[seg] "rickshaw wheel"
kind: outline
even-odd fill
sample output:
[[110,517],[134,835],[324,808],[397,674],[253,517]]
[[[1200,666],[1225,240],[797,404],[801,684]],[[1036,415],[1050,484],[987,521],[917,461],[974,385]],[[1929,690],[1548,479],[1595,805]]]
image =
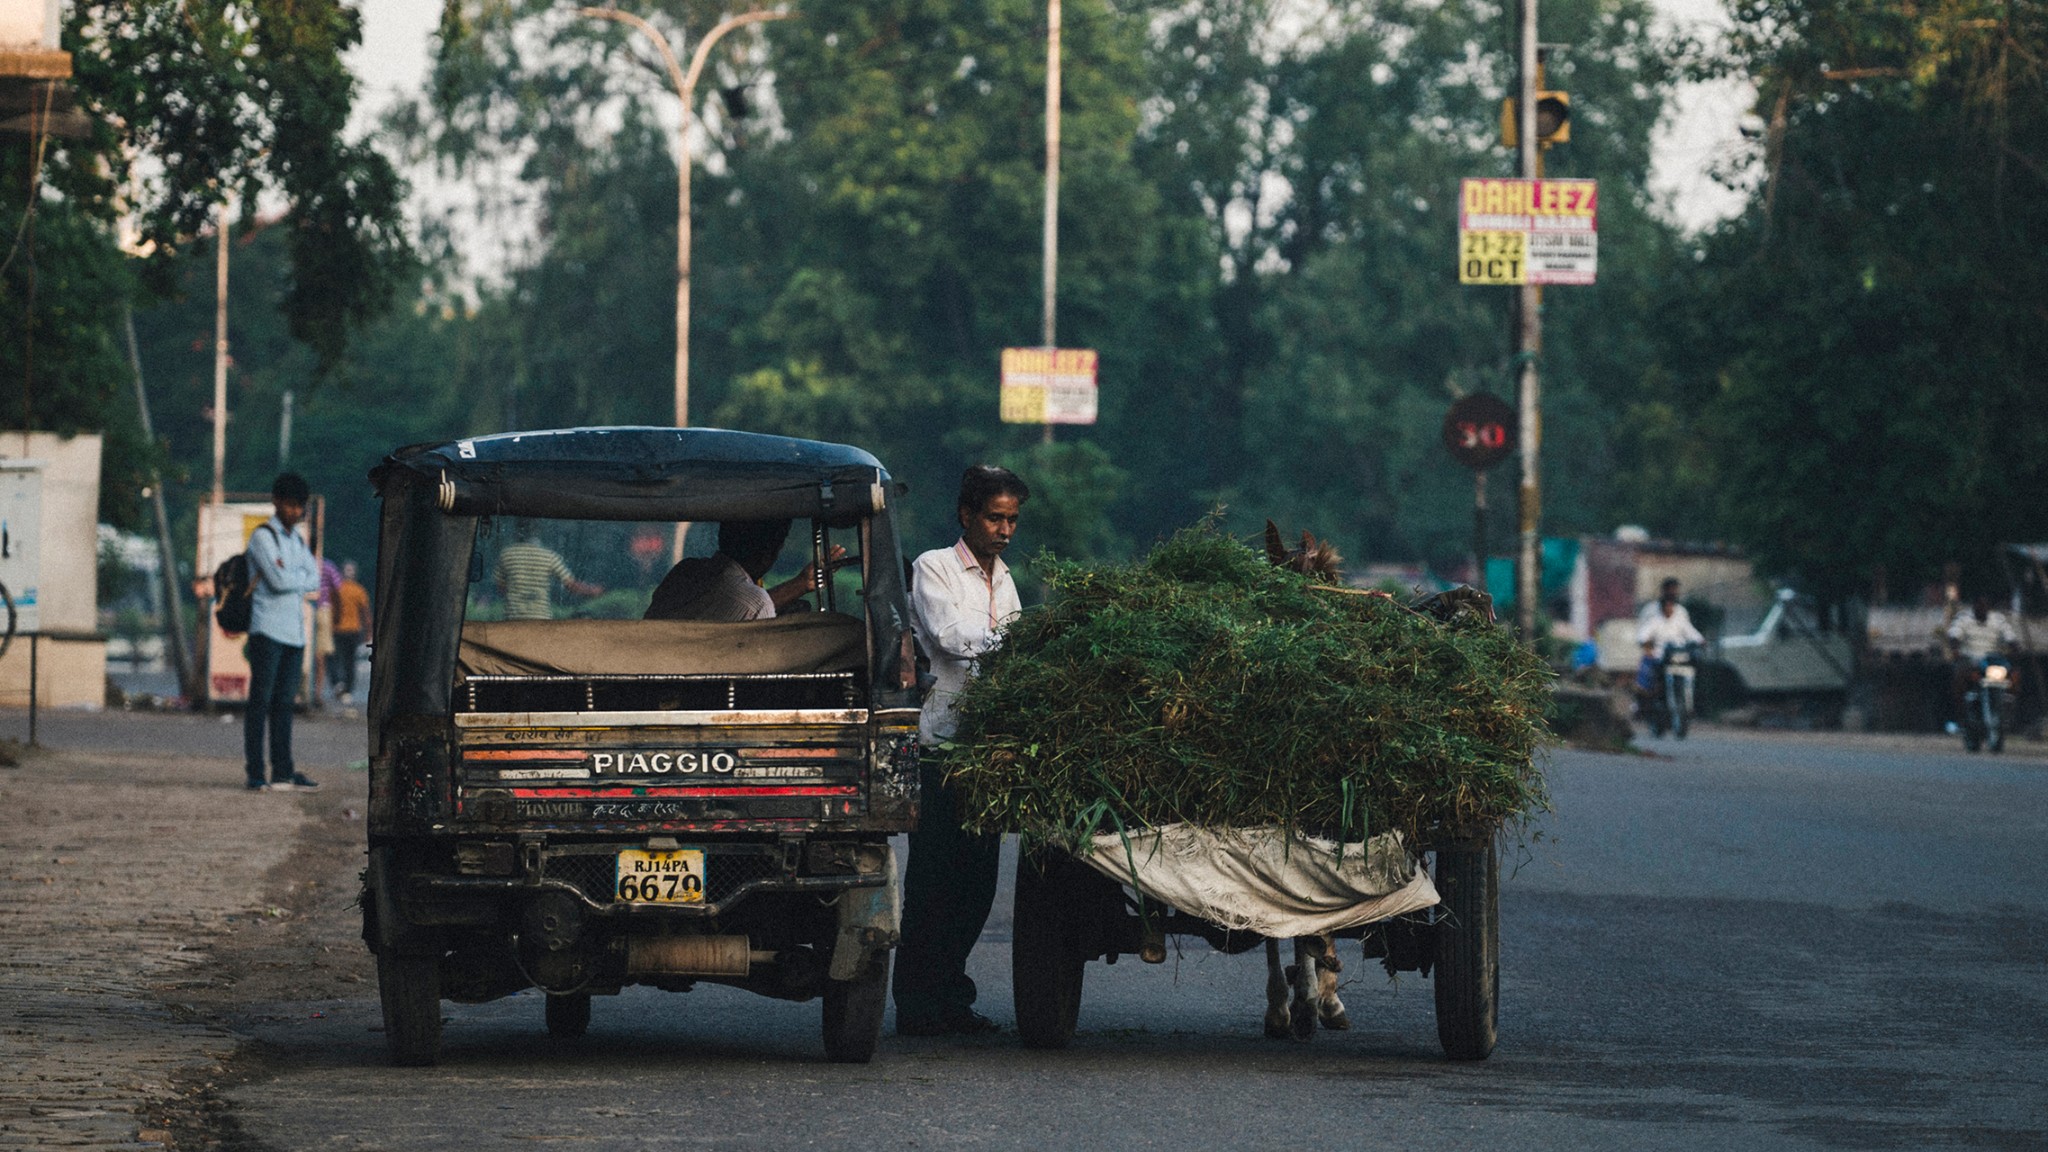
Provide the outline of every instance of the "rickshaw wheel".
[[1056,853],[1020,854],[1016,874],[1012,951],[1013,1001],[1019,1033],[1025,1048],[1060,1049],[1068,1044],[1076,1028],[1086,963],[1069,910],[1074,896],[1062,882],[1062,871],[1075,865]]
[[592,1016],[592,996],[586,992],[562,995],[548,995],[545,999],[545,1019],[547,1031],[552,1038],[567,1040],[582,1037],[587,1031]]
[[393,1063],[402,1066],[428,1066],[436,1063],[441,1036],[439,958],[432,956],[396,955],[387,950],[377,957],[379,989],[387,1046]]
[[1436,920],[1436,955],[1434,965],[1434,993],[1440,1043],[1447,1057],[1454,1060],[1481,1060],[1488,1057],[1496,1046],[1499,973],[1498,902],[1498,854],[1490,836],[1484,843],[1441,847],[1436,851],[1436,883],[1442,900]]
[[868,1063],[877,1049],[886,1007],[890,954],[883,951],[870,961],[866,971],[849,981],[827,980],[823,996],[823,1037],[828,1059],[837,1063]]

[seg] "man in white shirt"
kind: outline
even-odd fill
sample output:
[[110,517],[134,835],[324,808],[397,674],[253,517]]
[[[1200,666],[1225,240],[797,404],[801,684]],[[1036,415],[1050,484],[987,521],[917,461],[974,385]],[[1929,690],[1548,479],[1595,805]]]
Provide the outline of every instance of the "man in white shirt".
[[1970,610],[1957,615],[1945,633],[1953,667],[1951,704],[1959,718],[1963,715],[1965,694],[1975,685],[1979,674],[1978,666],[1988,656],[2009,652],[2017,644],[2017,635],[2007,616],[1990,608],[1989,598],[1980,594],[1973,598]]
[[1636,637],[1638,645],[1651,645],[1653,654],[1661,657],[1667,647],[1689,644],[1704,644],[1705,638],[1691,622],[1688,610],[1679,602],[1680,582],[1674,578],[1668,578],[1661,583],[1659,599],[1645,607],[1639,616]]
[[[282,473],[275,479],[272,489],[274,515],[252,533],[246,551],[251,583],[251,623],[245,647],[250,670],[244,718],[245,773],[248,790],[310,790],[319,786],[294,768],[291,729],[305,643],[304,610],[307,596],[320,590],[320,564],[295,530],[305,517],[310,491],[308,483],[296,473]],[[264,755],[267,733],[270,758],[269,783],[265,783]]]
[[1980,595],[1973,598],[1970,611],[1958,614],[1946,632],[1952,657],[1974,664],[1991,655],[2004,652],[2017,643],[2017,636],[2011,623],[2003,613],[1993,610],[1987,597]]
[[901,934],[893,982],[899,1035],[986,1034],[998,1026],[972,1008],[978,991],[966,972],[966,962],[989,914],[997,884],[1000,837],[971,835],[962,828],[958,793],[947,781],[942,747],[956,732],[954,701],[973,672],[975,660],[999,643],[1002,628],[1022,610],[1013,580],[1000,557],[1011,541],[1029,488],[1008,469],[978,464],[964,473],[956,509],[963,534],[952,547],[925,552],[914,561],[911,602],[913,627],[930,662],[935,683],[927,690],[920,719],[921,806],[919,828],[910,834]]

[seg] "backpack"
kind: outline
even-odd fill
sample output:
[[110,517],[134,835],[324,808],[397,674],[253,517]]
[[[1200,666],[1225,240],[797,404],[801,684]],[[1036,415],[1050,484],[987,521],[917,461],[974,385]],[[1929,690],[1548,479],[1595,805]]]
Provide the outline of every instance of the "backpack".
[[[213,579],[215,602],[214,616],[221,629],[231,635],[246,634],[251,626],[253,613],[253,577],[248,555],[244,551],[228,558],[215,568]],[[258,528],[274,532],[266,522]]]

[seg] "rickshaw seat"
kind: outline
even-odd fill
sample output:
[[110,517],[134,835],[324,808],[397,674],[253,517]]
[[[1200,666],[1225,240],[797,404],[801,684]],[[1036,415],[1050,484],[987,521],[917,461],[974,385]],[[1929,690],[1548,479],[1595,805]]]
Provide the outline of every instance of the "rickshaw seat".
[[709,675],[785,675],[862,670],[867,662],[865,630],[860,618],[838,612],[813,612],[740,623],[663,620],[583,620],[468,622],[463,629],[457,664],[458,679],[474,676],[637,675],[668,676]]

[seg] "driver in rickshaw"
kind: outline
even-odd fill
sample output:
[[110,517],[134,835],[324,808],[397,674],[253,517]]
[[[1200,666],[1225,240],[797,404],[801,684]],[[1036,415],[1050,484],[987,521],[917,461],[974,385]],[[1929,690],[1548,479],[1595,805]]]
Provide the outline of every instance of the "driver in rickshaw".
[[[790,531],[791,520],[725,520],[717,525],[717,551],[710,557],[685,558],[677,563],[655,589],[644,619],[740,622],[773,617],[786,611],[816,584],[815,562],[806,565],[795,577],[768,590],[760,584],[777,561]],[[846,556],[844,548],[834,544],[828,555],[835,562]]]

